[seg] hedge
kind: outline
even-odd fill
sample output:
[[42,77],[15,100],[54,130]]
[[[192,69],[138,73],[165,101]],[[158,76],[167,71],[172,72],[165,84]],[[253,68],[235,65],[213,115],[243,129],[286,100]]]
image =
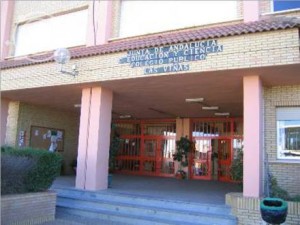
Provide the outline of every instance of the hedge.
[[27,148],[17,149],[9,147],[1,147],[1,194],[11,194],[31,192],[35,192],[44,191],[50,188],[54,180],[60,173],[62,161],[62,157],[57,153],[48,152],[48,151],[40,149]]

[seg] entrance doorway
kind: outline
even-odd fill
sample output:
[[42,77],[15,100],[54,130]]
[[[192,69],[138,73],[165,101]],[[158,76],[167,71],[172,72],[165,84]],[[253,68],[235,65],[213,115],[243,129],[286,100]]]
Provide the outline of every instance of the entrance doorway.
[[172,155],[174,154],[176,137],[176,120],[156,120],[154,121],[119,121],[115,123],[116,131],[119,134],[122,141],[118,155],[116,159],[116,171],[127,174],[134,174],[156,176],[164,176],[169,177],[174,176],[174,164]]
[[230,167],[236,151],[242,147],[243,131],[242,119],[193,119],[191,122],[191,134],[192,138],[195,143],[195,152],[191,156],[190,169],[191,179],[210,180],[215,180],[231,182]]
[[[153,176],[174,177],[175,171],[175,167],[173,157],[176,147],[176,120],[142,120],[138,121],[118,121],[113,124],[122,141],[115,163],[116,167],[114,171],[125,174],[148,175]],[[242,137],[243,128],[242,119],[192,119],[190,123],[191,138],[195,143],[195,151],[190,154],[189,159],[189,178],[197,180],[216,180],[229,182],[232,181],[230,173],[230,167],[236,151],[241,148],[243,136]]]

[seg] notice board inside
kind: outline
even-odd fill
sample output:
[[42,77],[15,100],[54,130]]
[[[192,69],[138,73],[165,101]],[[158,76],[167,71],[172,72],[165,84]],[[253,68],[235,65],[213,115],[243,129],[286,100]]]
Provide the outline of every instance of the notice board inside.
[[31,126],[30,137],[30,146],[34,148],[45,149],[45,150],[62,152],[63,150],[64,152],[64,130],[62,129],[53,128],[36,126]]

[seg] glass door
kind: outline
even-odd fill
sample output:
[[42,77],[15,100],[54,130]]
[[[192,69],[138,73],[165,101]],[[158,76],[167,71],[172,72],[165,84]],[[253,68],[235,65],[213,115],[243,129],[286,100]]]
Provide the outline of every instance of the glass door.
[[231,181],[230,168],[232,160],[231,143],[231,139],[219,139],[218,142],[218,179],[221,181]]

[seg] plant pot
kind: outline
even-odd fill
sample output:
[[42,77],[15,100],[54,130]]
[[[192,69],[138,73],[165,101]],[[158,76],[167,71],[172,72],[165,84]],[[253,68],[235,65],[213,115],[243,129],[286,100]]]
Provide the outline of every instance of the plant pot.
[[264,198],[260,203],[260,210],[262,218],[265,222],[272,224],[280,224],[285,222],[287,214],[288,206],[287,207],[287,202],[279,198]]
[[180,170],[176,172],[175,177],[178,179],[185,179],[186,177],[186,172],[182,170]]

